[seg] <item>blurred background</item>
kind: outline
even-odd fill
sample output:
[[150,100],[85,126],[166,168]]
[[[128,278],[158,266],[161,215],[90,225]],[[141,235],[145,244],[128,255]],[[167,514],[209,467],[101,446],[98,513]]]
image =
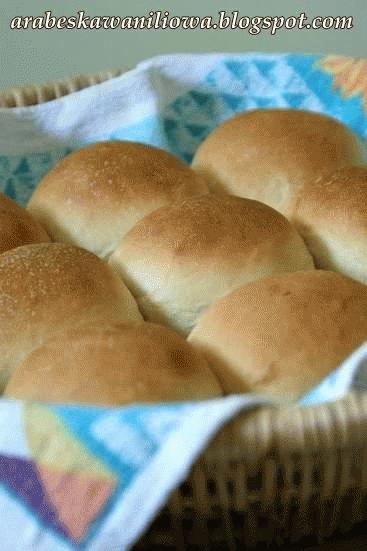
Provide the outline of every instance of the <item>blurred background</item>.
[[[246,51],[327,53],[367,57],[367,0],[245,0],[234,2],[230,0],[63,0],[0,0],[0,89],[18,85],[42,82],[80,73],[92,73],[107,69],[130,68],[140,61],[158,54],[184,52],[242,52]],[[82,9],[90,16],[135,16],[148,15],[150,10],[169,11],[171,15],[217,16],[219,10],[238,10],[242,16],[297,16],[304,11],[309,19],[318,16],[354,16],[354,26],[353,30],[279,30],[274,37],[266,30],[253,37],[245,30],[104,30],[11,30],[9,26],[13,16],[42,16],[46,10],[51,10],[54,16],[72,16]]]

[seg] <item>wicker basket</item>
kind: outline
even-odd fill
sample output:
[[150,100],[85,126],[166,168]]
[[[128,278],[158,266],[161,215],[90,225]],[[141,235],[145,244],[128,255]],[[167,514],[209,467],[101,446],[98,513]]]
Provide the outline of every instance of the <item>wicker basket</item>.
[[15,87],[0,92],[0,107],[12,108],[17,107],[29,106],[47,102],[110,79],[122,74],[125,71],[119,70],[110,70],[91,75],[79,75],[61,80],[51,82],[40,85],[32,85],[21,87]]
[[[167,504],[135,549],[177,550],[204,549],[230,550],[252,548],[259,544],[275,542],[283,547],[284,542],[292,543],[310,535],[320,541],[337,532],[348,531],[358,523],[367,521],[367,393],[352,394],[340,401],[321,406],[305,408],[296,407],[278,410],[266,408],[240,415],[221,431],[195,465],[186,481],[174,492]],[[40,86],[11,89],[0,94],[0,106],[8,108],[31,105],[51,100],[119,75],[123,71],[110,71],[92,76],[81,76]],[[353,549],[367,548],[367,540],[356,539]]]

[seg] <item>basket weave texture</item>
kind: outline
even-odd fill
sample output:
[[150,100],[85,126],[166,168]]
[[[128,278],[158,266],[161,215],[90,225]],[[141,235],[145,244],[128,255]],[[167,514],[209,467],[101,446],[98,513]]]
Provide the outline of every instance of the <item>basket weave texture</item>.
[[105,81],[120,75],[125,71],[121,70],[109,70],[100,73],[87,75],[79,75],[68,78],[47,83],[40,85],[32,85],[21,87],[16,87],[0,91],[0,107],[7,108],[31,106],[50,101],[88,87]]
[[[169,501],[137,546],[136,550],[151,549],[181,550],[211,549],[220,551],[252,548],[262,544],[294,542],[310,535],[321,541],[337,531],[349,531],[356,523],[367,522],[367,392],[358,394],[352,393],[342,400],[324,405],[305,408],[296,406],[282,409],[264,408],[240,415],[220,432],[193,467],[187,479],[171,496]],[[43,85],[9,89],[0,93],[0,107],[10,108],[28,106],[50,101],[122,74],[122,69],[91,75],[82,75]]]

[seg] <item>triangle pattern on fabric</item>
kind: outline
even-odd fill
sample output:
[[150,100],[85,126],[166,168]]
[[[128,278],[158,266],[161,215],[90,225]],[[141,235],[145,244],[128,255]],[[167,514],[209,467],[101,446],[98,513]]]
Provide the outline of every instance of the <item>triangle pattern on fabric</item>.
[[242,105],[243,106],[244,101],[244,97],[230,94],[222,93],[220,97],[221,97],[226,106],[230,108],[233,113],[237,112],[241,106]]
[[256,65],[258,70],[263,76],[265,78],[270,81],[273,81],[273,77],[274,77],[273,73],[275,62],[271,60],[257,60],[254,62]]
[[15,175],[21,175],[28,174],[30,173],[30,169],[29,164],[26,158],[23,158],[17,167],[14,172]]
[[284,93],[283,95],[286,101],[295,108],[298,108],[303,107],[307,98],[308,97],[303,94],[289,93]]
[[242,81],[244,80],[244,79],[247,75],[248,64],[247,62],[235,61],[227,61],[224,63],[226,67],[232,75],[234,77]]
[[81,541],[86,534],[90,525],[97,517],[106,505],[115,489],[116,485],[104,479],[93,478],[87,475],[75,473],[67,473],[55,470],[43,465],[37,465],[40,480],[42,481],[45,492],[56,511],[61,522],[67,529],[71,537],[76,541]]
[[16,189],[15,184],[13,178],[10,178],[6,181],[4,189],[4,193],[11,198],[15,200],[17,197]]
[[262,95],[268,96],[273,95],[274,91],[274,87],[273,83],[262,75],[255,63],[249,68],[248,75],[248,92],[250,95],[255,94],[259,96]]
[[187,124],[186,127],[188,129],[192,136],[202,139],[206,136],[208,130],[206,126],[194,124]]
[[43,521],[48,526],[64,537],[69,537],[69,533],[65,527],[60,521],[57,511],[48,496],[39,477],[38,468],[34,461],[23,459],[17,457],[0,455],[0,483],[3,484],[13,493]]
[[194,101],[197,106],[202,107],[207,103],[209,98],[208,94],[194,90],[193,90],[189,92],[189,94]]
[[256,97],[252,96],[250,99],[252,108],[268,108],[275,107],[277,106],[277,102],[274,98],[270,98]]
[[115,482],[116,478],[115,474],[82,443],[72,433],[59,417],[49,407],[33,403],[26,403],[24,410],[24,420],[28,442],[31,453],[38,465],[42,465],[50,467],[62,472],[79,472],[97,479],[105,479],[110,482]]

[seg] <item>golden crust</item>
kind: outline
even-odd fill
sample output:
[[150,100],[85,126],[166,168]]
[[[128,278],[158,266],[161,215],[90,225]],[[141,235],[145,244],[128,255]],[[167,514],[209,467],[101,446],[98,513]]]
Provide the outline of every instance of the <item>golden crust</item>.
[[126,234],[110,260],[111,265],[120,273],[136,298],[145,319],[169,325],[186,335],[191,330],[201,312],[210,304],[239,285],[274,273],[313,268],[313,261],[298,233],[284,217],[273,209],[259,202],[227,195],[212,194],[194,198],[158,209],[136,224],[132,230]]
[[29,212],[7,196],[0,192],[0,254],[8,250],[15,248],[19,246],[33,243],[50,242],[50,238],[44,228],[31,216]]
[[209,195],[187,200],[158,209],[145,217],[135,226],[123,240],[124,244],[128,243],[131,248],[138,247],[137,252],[143,247],[148,250],[153,245],[163,254],[167,253],[171,259],[190,260],[194,256],[204,263],[207,258],[211,262],[220,262],[234,258],[243,252],[244,248],[253,247],[257,243],[268,240],[270,236],[283,240],[294,232],[288,221],[266,205],[257,201],[252,201],[224,194],[211,194]]
[[324,115],[299,110],[283,109],[271,109],[249,111],[235,116],[225,122],[213,131],[199,147],[193,160],[192,166],[197,172],[205,177],[212,191],[223,191],[244,197],[256,199],[269,205],[286,214],[289,202],[299,187],[319,174],[331,171],[350,164],[360,164],[367,159],[367,152],[361,141],[345,126],[336,120]]
[[211,371],[205,359],[193,347],[173,331],[163,327],[143,322],[137,323],[130,323],[107,325],[93,323],[78,329],[69,329],[53,338],[30,354],[15,371],[6,388],[5,395],[13,398],[60,402],[86,402],[105,405],[119,405],[137,402],[148,402],[205,399],[222,395],[222,391],[215,376]]
[[273,276],[241,287],[214,304],[202,317],[188,338],[206,357],[227,393],[246,392],[255,392],[285,401],[298,398],[334,369],[357,347],[367,339],[367,287],[351,279],[333,272],[314,270]]
[[106,257],[111,253],[122,236],[139,220],[146,214],[163,205],[193,195],[199,195],[208,192],[206,182],[188,166],[171,154],[161,149],[140,143],[124,141],[110,141],[93,144],[77,150],[62,160],[45,176],[36,189],[27,207],[43,224],[55,240],[70,242],[88,249],[102,257]]
[[142,319],[137,306],[129,291],[119,277],[104,263],[93,254],[70,245],[54,243],[47,243],[22,246],[3,253],[0,257],[0,389],[12,370],[27,353],[57,331],[89,319],[109,319],[113,320]]
[[301,188],[290,206],[289,215],[304,239],[314,258],[316,266],[323,269],[335,270],[367,284],[367,167],[346,167],[308,183]]

